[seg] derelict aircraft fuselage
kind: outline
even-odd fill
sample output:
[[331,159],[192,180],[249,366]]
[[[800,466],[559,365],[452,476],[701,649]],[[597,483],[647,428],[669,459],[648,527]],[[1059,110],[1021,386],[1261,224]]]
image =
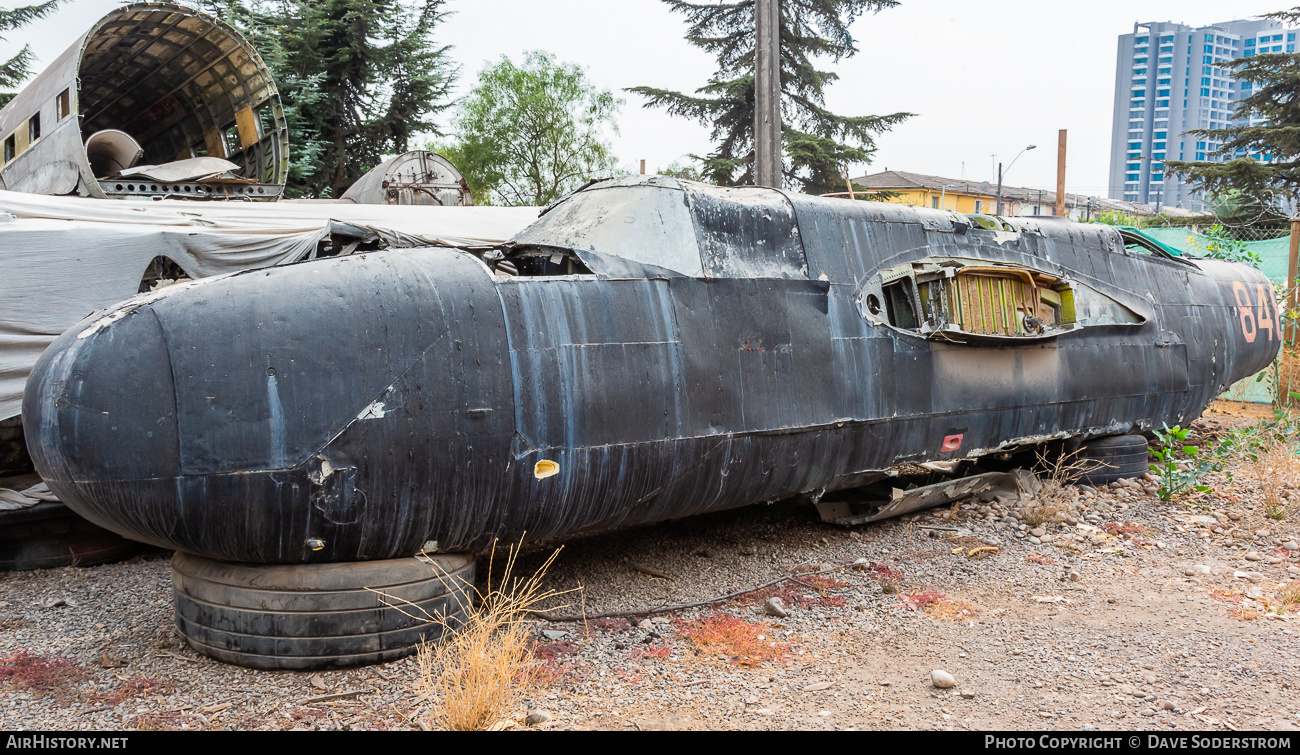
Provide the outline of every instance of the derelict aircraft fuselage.
[[449,249],[391,251],[243,273],[164,289],[96,314],[65,334],[45,353],[29,381],[22,414],[32,456],[50,487],[77,513],[129,537],[222,560],[261,563],[337,562],[408,556],[435,542],[438,550],[480,549],[496,538],[558,537],[863,485],[898,463],[975,457],[1061,438],[1113,435],[1192,420],[1229,385],[1270,365],[1282,338],[1270,283],[1245,264],[1175,258],[1113,228],[1051,219],[971,217],[898,205],[819,198],[764,188],[723,189],[657,177],[601,182],[562,201],[505,248],[487,254]]

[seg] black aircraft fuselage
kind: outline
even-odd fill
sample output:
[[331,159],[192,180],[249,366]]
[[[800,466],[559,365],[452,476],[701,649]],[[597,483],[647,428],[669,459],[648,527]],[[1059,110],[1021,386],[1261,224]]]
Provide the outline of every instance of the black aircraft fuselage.
[[1049,219],[971,217],[889,204],[824,199],[760,188],[722,189],[668,179],[637,177],[598,184],[561,201],[503,251],[481,255],[448,249],[393,251],[236,274],[144,295],[87,319],[49,347],[28,382],[23,414],[31,455],[50,488],[78,514],[128,537],[217,559],[259,563],[339,562],[409,556],[434,541],[440,551],[479,549],[499,537],[559,537],[857,486],[902,463],[975,457],[1055,439],[1111,435],[1190,421],[1228,386],[1270,365],[1281,338],[1271,285],[1244,264],[1174,258],[1113,228]]

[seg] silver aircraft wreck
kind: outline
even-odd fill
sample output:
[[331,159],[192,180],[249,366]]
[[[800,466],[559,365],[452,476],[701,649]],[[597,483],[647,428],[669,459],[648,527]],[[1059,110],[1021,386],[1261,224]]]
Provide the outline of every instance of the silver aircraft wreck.
[[509,243],[486,252],[417,249],[310,262],[210,279],[144,295],[92,316],[65,333],[44,353],[28,384],[22,414],[32,456],[48,486],[78,514],[132,538],[215,559],[266,564],[349,562],[410,556],[432,542],[442,551],[473,550],[501,538],[563,536],[862,486],[902,463],[978,458],[1055,439],[1117,436],[1194,419],[1225,387],[1266,367],[1279,350],[1280,332],[1271,285],[1247,265],[1177,258],[1111,227],[1042,219],[972,216],[887,204],[824,199],[765,188],[723,189],[656,176],[600,182],[561,201]]
[[97,22],[0,111],[0,137],[3,141],[0,189],[30,193],[107,198],[139,197],[156,198],[275,200],[282,193],[289,167],[287,126],[273,78],[253,47],[231,28],[206,14],[176,5],[141,2],[115,9]]

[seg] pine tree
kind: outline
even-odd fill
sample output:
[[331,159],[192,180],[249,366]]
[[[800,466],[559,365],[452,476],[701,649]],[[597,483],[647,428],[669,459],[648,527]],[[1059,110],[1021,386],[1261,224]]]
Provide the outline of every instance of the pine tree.
[[[1300,200],[1300,53],[1267,53],[1225,62],[1218,65],[1235,69],[1231,75],[1239,82],[1239,90],[1245,90],[1248,82],[1250,95],[1240,100],[1233,115],[1246,123],[1219,129],[1199,129],[1188,133],[1220,145],[1211,153],[1226,162],[1166,161],[1165,168],[1186,178],[1212,202],[1229,202],[1240,208],[1256,208],[1260,214],[1268,214],[1282,201],[1295,208]],[[1300,7],[1263,16],[1293,25],[1300,23]],[[1248,125],[1251,118],[1261,119],[1257,125]],[[1263,162],[1249,155],[1263,156]]]
[[[848,163],[869,163],[875,148],[874,137],[910,117],[910,113],[875,116],[841,116],[825,109],[825,88],[839,78],[835,73],[816,69],[814,59],[826,58],[835,63],[859,52],[848,26],[865,12],[897,6],[897,0],[782,0],[780,30],[782,107],[785,177],[814,195],[844,189],[842,172]],[[672,11],[685,15],[690,25],[685,39],[716,56],[717,72],[694,95],[642,86],[627,90],[647,97],[648,106],[665,108],[672,115],[692,118],[712,127],[713,152],[703,157],[694,156],[702,165],[702,176],[721,186],[753,183],[755,83],[754,78],[754,0],[710,4],[673,0],[664,0]]]
[[[18,7],[8,10],[0,9],[0,41],[7,41],[6,33],[11,32],[33,21],[44,17],[53,12],[62,0],[50,0],[36,5]],[[8,89],[16,87],[32,74],[30,66],[34,58],[29,45],[25,45],[14,57],[0,63],[0,88]],[[15,96],[15,92],[0,92],[0,107],[6,104]]]
[[262,56],[279,88],[290,131],[291,166],[287,196],[336,197],[387,155],[407,152],[416,133],[440,134],[433,117],[451,107],[449,96],[460,72],[449,56],[450,46],[436,46],[431,40],[446,0],[210,0],[207,6],[246,35]]

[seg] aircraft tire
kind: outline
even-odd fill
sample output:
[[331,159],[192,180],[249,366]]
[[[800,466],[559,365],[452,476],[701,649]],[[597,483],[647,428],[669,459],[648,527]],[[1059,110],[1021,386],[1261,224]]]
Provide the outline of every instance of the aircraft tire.
[[44,502],[28,508],[0,511],[0,571],[23,571],[73,566],[90,567],[124,560],[145,549],[143,544],[129,540],[86,520],[61,503]]
[[1087,442],[1081,447],[1076,459],[1087,466],[1080,476],[1080,481],[1093,486],[1104,485],[1118,480],[1139,478],[1150,470],[1148,443],[1142,435],[1128,434],[1101,438]]
[[415,653],[421,642],[435,641],[447,627],[458,628],[472,599],[475,564],[471,555],[457,554],[368,562],[304,565],[257,565],[220,562],[177,551],[172,562],[176,625],[194,650],[229,664],[265,670],[321,670],[387,662]]

